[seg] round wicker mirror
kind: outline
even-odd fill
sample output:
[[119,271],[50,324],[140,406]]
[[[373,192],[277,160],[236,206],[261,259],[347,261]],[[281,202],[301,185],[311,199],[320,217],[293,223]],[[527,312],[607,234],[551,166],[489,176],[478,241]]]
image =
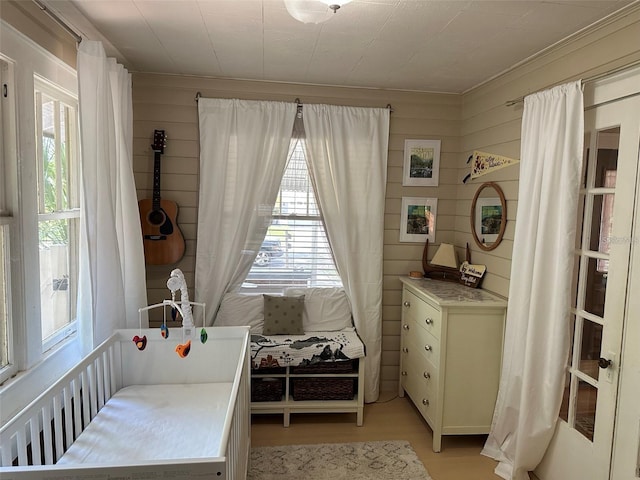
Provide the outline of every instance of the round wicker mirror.
[[482,250],[489,251],[495,249],[500,243],[503,237],[506,226],[507,212],[506,200],[503,192],[499,186],[493,182],[488,182],[481,185],[478,189],[473,199],[471,207],[470,216],[471,229],[475,242]]

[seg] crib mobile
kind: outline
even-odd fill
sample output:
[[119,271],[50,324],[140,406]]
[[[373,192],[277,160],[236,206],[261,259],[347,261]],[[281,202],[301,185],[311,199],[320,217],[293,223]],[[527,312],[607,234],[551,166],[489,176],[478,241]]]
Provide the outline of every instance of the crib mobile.
[[[171,314],[172,320],[176,321],[178,314],[182,319],[182,342],[176,346],[175,351],[181,358],[185,358],[190,353],[191,347],[191,341],[195,334],[196,330],[193,319],[192,308],[193,304],[202,308],[202,316],[203,322],[199,337],[202,344],[206,343],[208,339],[208,335],[204,324],[206,316],[206,307],[204,303],[193,302],[189,301],[188,292],[183,272],[179,269],[174,269],[171,273],[166,285],[171,292],[171,299],[165,299],[160,303],[141,308],[139,310],[139,335],[135,335],[132,340],[140,351],[145,350],[147,343],[147,339],[146,335],[142,335],[142,313],[155,308],[163,307],[163,322],[160,328],[160,334],[165,339],[169,339],[169,329],[167,325],[167,311],[166,307],[171,307]],[[178,290],[180,290],[180,301],[177,303],[175,297]]]

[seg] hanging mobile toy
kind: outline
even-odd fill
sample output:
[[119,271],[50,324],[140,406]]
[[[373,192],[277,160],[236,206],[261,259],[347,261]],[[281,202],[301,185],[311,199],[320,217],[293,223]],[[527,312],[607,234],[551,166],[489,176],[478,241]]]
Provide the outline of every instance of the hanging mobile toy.
[[200,340],[202,344],[205,344],[206,343],[208,339],[208,335],[205,328],[205,315],[203,311],[203,324],[202,328],[200,332]]
[[166,324],[167,323],[163,323],[160,328],[161,334],[164,339],[167,339],[169,336],[169,330]]
[[161,326],[160,327],[161,336],[166,340],[169,336],[169,330],[166,323],[166,308],[163,308],[163,322]]
[[191,345],[191,340],[188,340],[186,343],[177,345],[175,350],[178,355],[182,358],[184,358],[190,353]]
[[134,336],[132,340],[135,344],[138,349],[138,350],[142,351],[146,348],[147,342],[147,338],[145,334],[141,337],[137,335],[135,336]]

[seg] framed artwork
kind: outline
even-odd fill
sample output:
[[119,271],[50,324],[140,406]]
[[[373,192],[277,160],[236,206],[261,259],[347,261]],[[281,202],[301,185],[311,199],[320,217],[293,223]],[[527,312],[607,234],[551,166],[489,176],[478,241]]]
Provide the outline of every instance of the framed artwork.
[[435,242],[436,211],[437,209],[437,198],[407,197],[402,197],[402,205],[400,227],[400,242],[417,242],[424,243],[427,239],[431,242]]
[[437,186],[439,178],[440,152],[441,140],[413,140],[405,139],[404,153],[403,186]]
[[503,215],[503,207],[500,198],[496,197],[494,198],[477,198],[475,210],[475,230],[481,243],[485,245],[495,242],[501,230]]

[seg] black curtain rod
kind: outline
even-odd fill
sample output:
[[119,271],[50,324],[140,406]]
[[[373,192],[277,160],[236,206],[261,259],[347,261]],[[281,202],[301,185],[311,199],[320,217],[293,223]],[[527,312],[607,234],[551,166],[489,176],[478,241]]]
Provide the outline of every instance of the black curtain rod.
[[70,26],[57,15],[53,12],[44,4],[39,0],[33,0],[34,3],[46,14],[52,19],[68,33],[75,39],[76,43],[81,43],[82,37]]
[[[299,98],[295,98],[295,102],[300,110],[303,108],[303,104]],[[198,102],[198,100],[203,97],[202,96],[201,92],[197,91],[195,98],[195,101]],[[391,104],[387,104],[385,107],[389,109],[392,114],[394,110]]]

